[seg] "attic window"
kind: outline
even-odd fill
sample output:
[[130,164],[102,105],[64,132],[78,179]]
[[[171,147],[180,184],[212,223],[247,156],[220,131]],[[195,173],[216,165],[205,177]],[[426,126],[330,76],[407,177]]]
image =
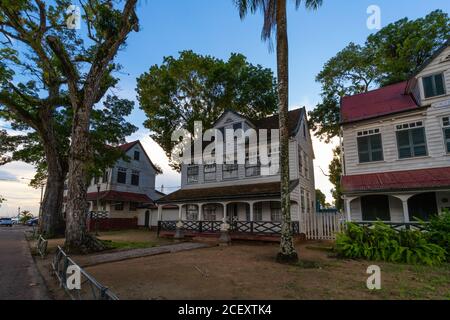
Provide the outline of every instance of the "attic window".
[[140,152],[138,151],[134,151],[134,160],[139,161],[140,159]]
[[422,82],[423,80],[423,85],[425,96],[425,98],[429,98],[437,96],[444,95],[445,94],[444,77],[443,73],[438,73],[440,74],[430,75],[432,76],[423,77]]

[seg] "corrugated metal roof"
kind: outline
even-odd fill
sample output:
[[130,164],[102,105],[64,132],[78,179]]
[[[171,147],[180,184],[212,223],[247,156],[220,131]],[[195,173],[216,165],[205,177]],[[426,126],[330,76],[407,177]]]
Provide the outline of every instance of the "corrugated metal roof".
[[349,123],[364,120],[415,109],[420,107],[416,102],[411,94],[405,94],[406,91],[407,81],[387,86],[379,89],[356,95],[343,97],[341,103],[341,123]]
[[450,187],[450,167],[445,167],[443,168],[434,168],[414,170],[377,173],[346,176],[343,176],[341,181],[344,194],[345,193],[375,191],[379,190],[388,191],[419,189],[430,188],[441,188]]

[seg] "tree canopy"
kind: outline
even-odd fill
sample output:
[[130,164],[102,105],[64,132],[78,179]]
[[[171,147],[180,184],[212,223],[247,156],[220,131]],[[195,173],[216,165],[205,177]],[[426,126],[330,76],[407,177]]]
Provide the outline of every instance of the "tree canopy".
[[[170,157],[174,144],[171,140],[172,131],[183,128],[193,133],[194,121],[202,121],[205,130],[211,128],[215,120],[227,109],[237,111],[249,118],[256,119],[275,113],[277,109],[277,102],[276,81],[271,70],[258,65],[251,65],[242,54],[232,54],[229,59],[225,61],[209,56],[200,55],[190,51],[183,51],[178,58],[165,57],[162,64],[152,66],[149,71],[141,75],[137,80],[137,91],[140,105],[148,117],[144,125],[151,130],[151,137],[161,145],[166,154]],[[177,164],[172,162],[171,165],[176,168]]]
[[[71,0],[58,0],[47,2],[40,0],[5,0],[0,3],[0,100],[0,116],[11,124],[12,128],[21,133],[16,136],[8,136],[4,131],[0,137],[7,142],[0,150],[0,159],[2,163],[14,160],[20,160],[36,165],[37,171],[35,183],[40,184],[45,177],[47,186],[43,201],[44,225],[52,226],[61,210],[63,184],[70,169],[71,156],[82,162],[83,172],[78,184],[103,166],[114,161],[121,154],[105,145],[124,142],[125,137],[137,129],[124,120],[131,111],[134,103],[115,97],[104,97],[110,88],[114,87],[118,80],[114,75],[122,67],[112,62],[116,53],[123,45],[129,32],[137,29],[138,21],[135,12],[136,0],[127,0],[124,5],[112,1],[96,0],[79,1],[83,11],[81,17],[86,25],[85,32],[69,27],[68,22],[73,16]],[[81,139],[89,148],[72,152],[73,147],[80,144]],[[102,101],[103,105],[98,108],[91,108]],[[83,133],[80,140],[74,133]],[[47,231],[52,234],[53,227]],[[80,120],[80,115],[87,116]]]
[[447,13],[437,10],[424,17],[414,20],[402,19],[383,28],[379,31],[369,36],[364,45],[359,45],[351,43],[338,53],[325,64],[322,71],[317,75],[316,79],[322,86],[322,100],[313,111],[309,112],[310,124],[316,136],[327,141],[339,134],[340,107],[340,99],[344,96],[365,92],[379,87],[406,80],[419,67],[439,48],[450,38],[450,20]]

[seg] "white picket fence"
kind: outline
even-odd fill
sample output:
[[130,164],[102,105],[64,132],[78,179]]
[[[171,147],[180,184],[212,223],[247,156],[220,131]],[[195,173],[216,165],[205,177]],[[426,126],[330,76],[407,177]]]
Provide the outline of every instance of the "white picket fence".
[[319,213],[304,214],[302,215],[303,219],[302,227],[307,239],[310,240],[336,240],[336,233],[340,232],[343,229],[345,221],[342,214],[338,213],[330,212],[317,212]]

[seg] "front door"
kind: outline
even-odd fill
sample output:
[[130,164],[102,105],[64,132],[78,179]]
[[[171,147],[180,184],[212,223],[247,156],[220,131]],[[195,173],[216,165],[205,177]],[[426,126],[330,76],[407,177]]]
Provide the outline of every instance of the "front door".
[[147,210],[145,213],[145,227],[148,228],[149,228],[150,224],[150,212]]

